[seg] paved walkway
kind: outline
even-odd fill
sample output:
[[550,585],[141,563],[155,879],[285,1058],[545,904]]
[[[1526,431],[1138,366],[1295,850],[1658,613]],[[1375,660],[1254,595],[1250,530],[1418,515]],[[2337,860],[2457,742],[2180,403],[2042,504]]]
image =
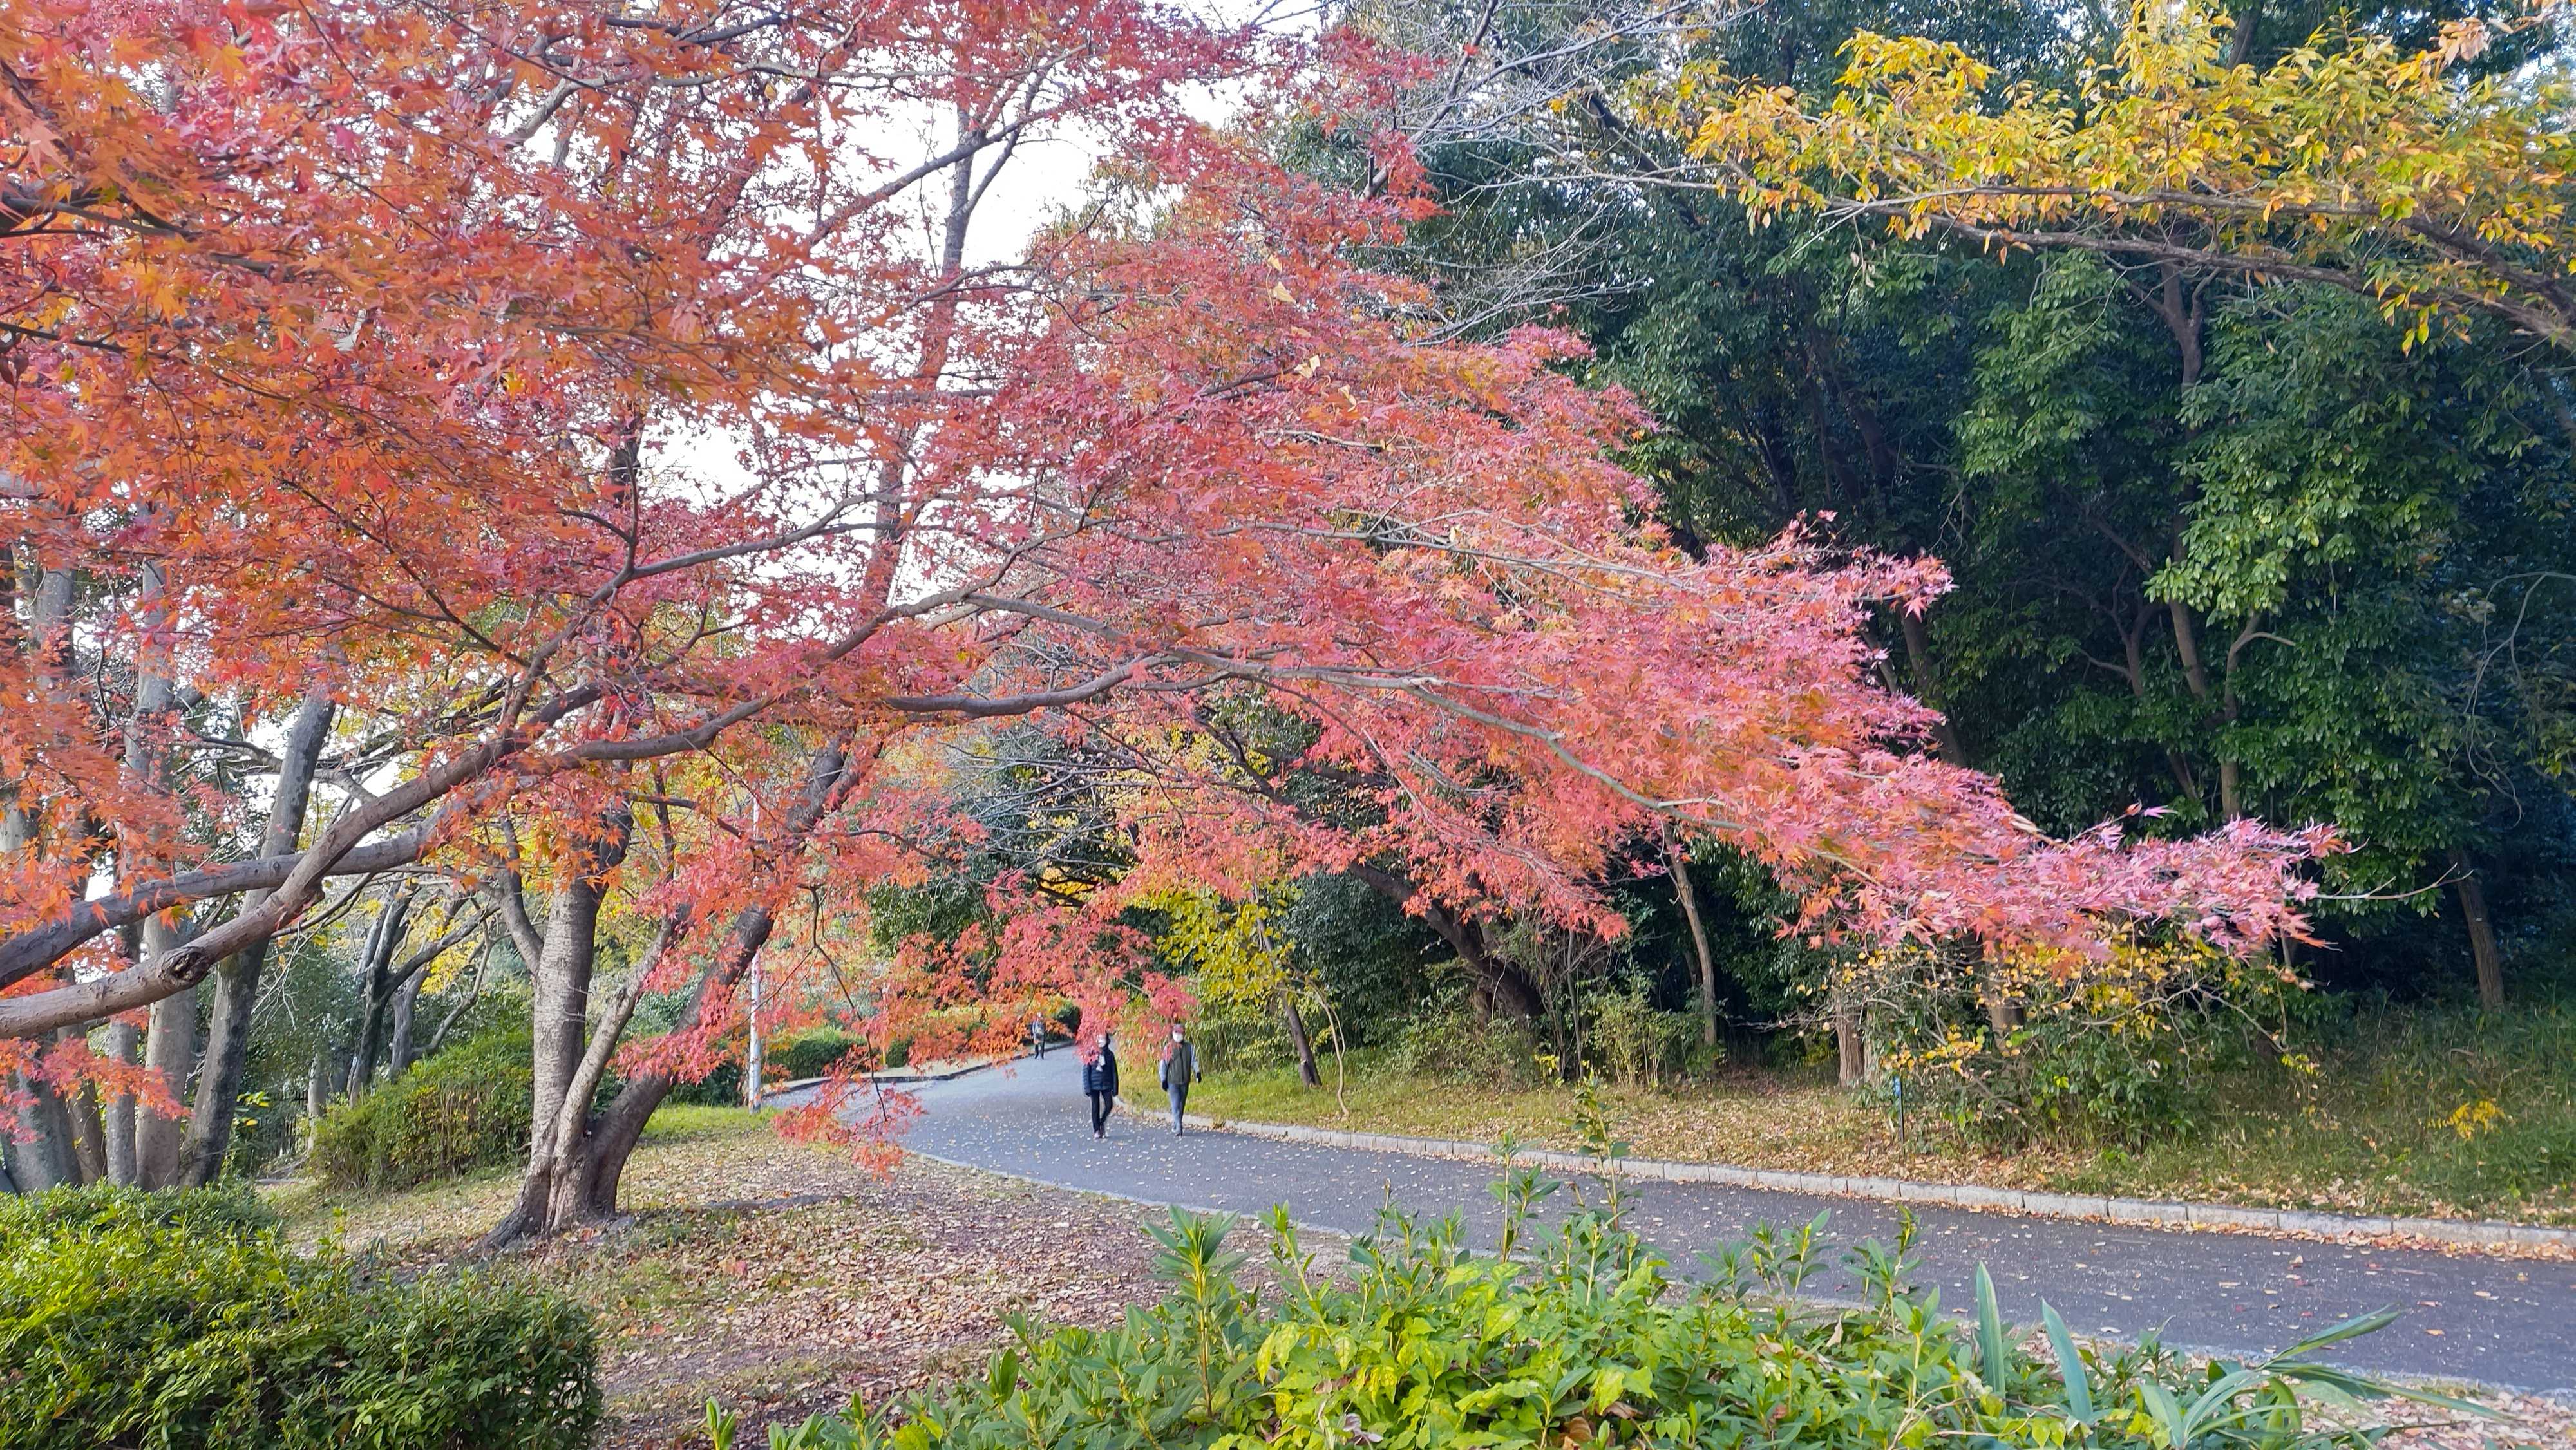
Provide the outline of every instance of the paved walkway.
[[[1940,1284],[1944,1306],[1965,1314],[1975,1264],[1988,1264],[2007,1317],[2031,1323],[2044,1296],[2076,1330],[2129,1339],[2160,1325],[2168,1344],[2241,1356],[2272,1350],[2349,1316],[2394,1304],[2407,1311],[2394,1327],[2339,1347],[2333,1358],[2362,1370],[2470,1380],[2524,1390],[2576,1395],[2576,1264],[2145,1228],[1925,1207],[1917,1210],[1922,1279]],[[1298,1221],[1343,1232],[1365,1232],[1382,1201],[1435,1215],[1458,1211],[1487,1243],[1498,1221],[1488,1165],[1196,1132],[1175,1140],[1165,1114],[1143,1115],[1122,1106],[1104,1143],[1091,1140],[1073,1051],[1061,1048],[1045,1058],[921,1087],[916,1094],[925,1111],[906,1131],[904,1145],[928,1155],[1081,1190],[1251,1215],[1284,1201]],[[1650,1182],[1634,1185],[1635,1226],[1685,1272],[1697,1271],[1695,1253],[1737,1237],[1757,1221],[1795,1227],[1829,1208],[1836,1241],[1895,1237],[1894,1204],[1702,1184]],[[1854,1288],[1838,1268],[1816,1281],[1838,1295]]]

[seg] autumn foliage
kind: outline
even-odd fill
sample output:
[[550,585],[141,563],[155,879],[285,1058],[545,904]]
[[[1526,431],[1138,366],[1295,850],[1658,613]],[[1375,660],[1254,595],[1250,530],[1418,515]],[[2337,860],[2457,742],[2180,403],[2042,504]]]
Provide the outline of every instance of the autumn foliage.
[[1963,236],[1997,252],[2072,248],[2140,263],[2182,264],[2252,279],[2320,281],[2370,295],[2418,341],[2441,319],[2484,312],[2560,349],[2576,348],[2576,235],[2565,201],[2576,153],[2562,121],[2576,98],[2559,68],[2505,66],[2480,76],[2472,66],[2500,42],[2556,21],[2564,5],[2548,0],[2516,13],[2445,21],[2433,46],[2417,51],[2346,21],[2322,30],[2267,65],[2247,64],[2234,21],[2214,5],[2139,6],[2121,35],[2112,63],[2092,73],[2078,95],[1998,82],[1990,64],[1956,45],[1862,31],[1844,47],[1848,67],[1829,96],[1748,82],[1703,63],[1641,94],[1644,112],[1679,134],[1758,218],[1799,210],[1881,219],[1895,236]]
[[[20,592],[0,666],[0,770],[13,785],[0,939],[0,1027],[46,1033],[164,998],[315,908],[336,873],[427,868],[547,909],[510,927],[542,979],[580,921],[635,936],[640,964],[592,1043],[537,1051],[604,1058],[644,990],[688,996],[682,1029],[621,1059],[631,1074],[692,1075],[740,1021],[742,968],[765,946],[887,1009],[1065,997],[1117,1009],[1140,984],[1116,913],[1142,893],[1376,863],[1415,885],[1417,909],[1533,915],[1615,932],[1594,883],[1616,851],[1667,822],[1738,845],[1807,893],[1809,932],[2085,947],[2110,922],[2154,921],[2239,951],[2299,929],[2300,861],[2330,842],[2242,821],[2203,839],[2039,835],[1986,778],[1922,750],[1931,715],[1877,680],[1867,621],[1938,597],[1940,566],[1840,549],[1822,518],[1757,548],[1679,549],[1616,451],[1653,424],[1628,399],[1574,381],[1570,340],[1536,329],[1462,343],[1416,323],[1422,293],[1364,260],[1423,214],[1402,138],[1358,119],[1416,64],[1355,43],[1222,31],[1139,2],[846,4],[790,13],[511,0],[469,6],[4,0],[0,21],[8,129],[0,281],[10,411],[0,454]],[[857,961],[868,884],[917,878],[960,835],[951,763],[1008,719],[1105,759],[1133,869],[1114,888],[1069,894],[1014,880],[992,933]],[[339,796],[289,857],[245,864],[262,796],[259,733],[320,683],[344,708],[330,756]],[[1102,150],[1098,199],[999,259],[967,242],[983,190],[1018,145],[1079,134]],[[1289,763],[1230,758],[1205,726],[1247,700],[1299,723],[1311,743]],[[1369,186],[1339,187],[1282,161],[1298,138],[1368,157]],[[1343,780],[1359,809],[1318,816],[1273,789],[1283,765]],[[1184,88],[1222,78],[1255,98],[1221,130],[1191,116]],[[161,913],[199,935],[137,960],[115,930]]]

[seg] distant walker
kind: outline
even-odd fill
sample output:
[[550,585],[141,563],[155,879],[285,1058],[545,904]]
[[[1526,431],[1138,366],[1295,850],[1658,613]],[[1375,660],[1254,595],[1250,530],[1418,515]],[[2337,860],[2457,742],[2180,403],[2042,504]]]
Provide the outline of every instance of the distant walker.
[[1198,1074],[1194,1046],[1187,1040],[1181,1027],[1175,1024],[1162,1064],[1161,1079],[1169,1098],[1174,1135],[1179,1136],[1185,1132],[1185,1110],[1188,1091]]
[[1119,1090],[1119,1068],[1111,1037],[1105,1033],[1095,1055],[1084,1063],[1082,1074],[1083,1089],[1089,1100],[1094,1139],[1105,1139],[1105,1129]]

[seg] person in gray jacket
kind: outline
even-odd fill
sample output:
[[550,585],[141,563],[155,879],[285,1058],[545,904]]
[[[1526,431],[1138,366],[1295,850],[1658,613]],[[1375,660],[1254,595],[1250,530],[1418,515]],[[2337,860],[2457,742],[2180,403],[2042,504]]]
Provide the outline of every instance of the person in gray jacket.
[[1199,1074],[1193,1045],[1187,1040],[1181,1027],[1176,1024],[1172,1029],[1170,1043],[1162,1061],[1161,1080],[1170,1100],[1174,1133],[1178,1136],[1183,1134],[1186,1099],[1190,1086]]

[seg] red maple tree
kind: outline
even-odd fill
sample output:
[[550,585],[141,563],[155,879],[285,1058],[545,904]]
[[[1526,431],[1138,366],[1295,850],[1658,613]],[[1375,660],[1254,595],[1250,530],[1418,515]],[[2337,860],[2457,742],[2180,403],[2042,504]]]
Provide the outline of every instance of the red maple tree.
[[[1626,399],[1572,381],[1568,339],[1537,329],[1470,344],[1423,327],[1420,289],[1365,262],[1425,211],[1402,137],[1346,129],[1412,65],[1331,34],[1311,44],[1212,28],[1133,0],[628,10],[575,0],[319,6],[0,0],[0,96],[13,136],[0,209],[0,323],[12,396],[0,467],[26,601],[0,661],[0,770],[12,787],[0,905],[0,1026],[38,1078],[132,1075],[87,1048],[86,1024],[186,993],[221,963],[220,991],[339,876],[431,867],[492,898],[536,988],[538,1100],[528,1187],[502,1236],[605,1213],[644,1118],[741,1018],[741,977],[795,911],[800,952],[821,963],[868,882],[918,872],[948,810],[939,755],[1000,717],[1123,751],[1119,819],[1143,882],[1360,867],[1395,873],[1416,910],[1612,925],[1591,883],[1622,844],[1671,823],[1737,844],[1807,892],[1814,930],[2082,944],[2110,923],[2152,919],[2242,949],[2299,928],[2297,863],[2327,842],[2241,822],[2202,840],[2044,839],[1990,781],[1919,749],[1931,716],[1871,680],[1870,611],[1923,608],[1944,586],[1938,565],[1838,551],[1813,527],[1752,549],[1677,550],[1614,451],[1649,423]],[[1070,996],[1108,1008],[1126,988],[1117,890],[1068,902],[1025,883],[996,938],[888,965],[874,1005]],[[998,261],[969,246],[990,188],[1025,145],[1073,134],[1102,154],[1100,198]],[[1303,725],[1302,767],[1346,777],[1366,811],[1321,819],[1209,744],[1207,710],[1249,698]],[[266,748],[206,738],[203,713],[281,724],[315,700],[338,705],[324,762],[337,810],[284,822]],[[604,911],[651,923],[642,961],[603,1003],[591,1000]],[[1366,182],[1345,187],[1282,163],[1292,132],[1357,150]],[[1191,117],[1189,88],[1223,78],[1255,96],[1225,128]],[[617,1054],[649,992],[681,995],[678,1029]],[[601,1113],[591,1091],[614,1063],[625,1086]]]

